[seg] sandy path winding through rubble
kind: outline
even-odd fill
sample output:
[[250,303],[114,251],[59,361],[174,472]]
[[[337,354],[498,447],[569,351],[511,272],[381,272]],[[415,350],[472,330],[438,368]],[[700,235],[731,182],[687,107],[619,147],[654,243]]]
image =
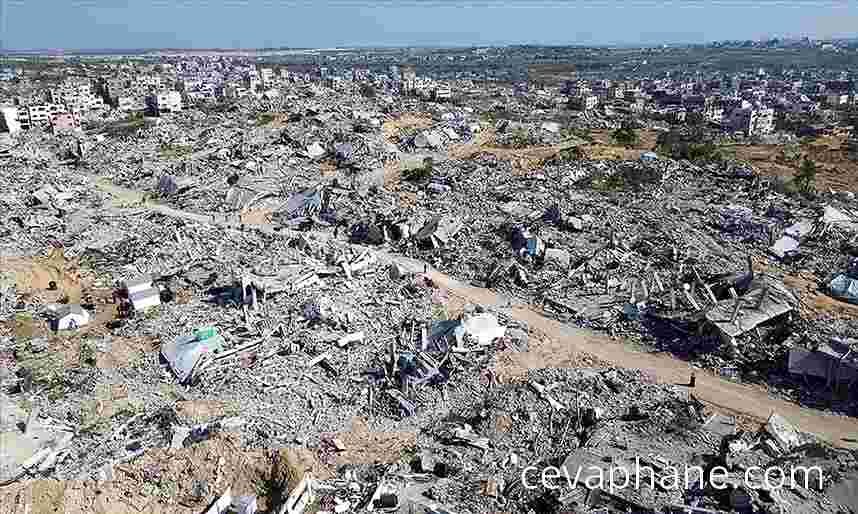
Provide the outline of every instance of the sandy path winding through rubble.
[[[802,407],[790,402],[770,396],[763,391],[746,385],[740,384],[697,370],[696,386],[692,391],[695,397],[725,413],[743,415],[764,423],[772,412],[777,412],[803,431],[812,433],[836,447],[858,449],[858,419],[827,414],[820,411]],[[690,365],[667,354],[638,352],[603,335],[574,327],[549,318],[535,311],[529,306],[514,305],[503,310],[511,317],[528,323],[529,327],[543,333],[558,342],[566,344],[569,353],[586,353],[620,367],[645,370],[662,383],[687,384],[692,370]],[[442,273],[429,269],[429,275],[436,284],[453,294],[482,305],[506,305],[506,299],[489,290],[466,285]],[[552,367],[552,362],[545,362],[543,367]]]
[[[788,401],[770,396],[763,390],[737,383],[697,370],[696,386],[692,391],[695,397],[723,412],[748,417],[764,423],[772,412],[777,412],[803,431],[814,434],[836,447],[858,449],[858,419],[828,414],[821,411],[802,407]],[[620,367],[645,370],[661,383],[687,384],[692,370],[690,365],[667,354],[636,351],[603,335],[568,325],[547,317],[527,305],[513,305],[503,309],[507,314],[561,344],[565,344],[568,354],[587,354]],[[484,305],[507,306],[508,299],[490,290],[467,285],[428,266],[428,274],[437,285],[470,302]],[[201,223],[214,224],[228,228],[236,228],[240,225],[237,216],[226,217],[220,214],[215,217],[180,210],[148,200],[138,206],[164,215]],[[135,195],[142,200],[142,193],[104,182],[93,176],[93,180],[106,192],[119,196]],[[413,268],[415,260],[388,254],[392,260],[401,260],[406,268]],[[262,224],[254,227],[271,233],[275,227],[271,224]],[[553,362],[543,362],[541,367],[552,367]],[[539,350],[533,344],[530,351]],[[326,239],[330,234],[321,234]],[[284,229],[283,234],[292,233]]]

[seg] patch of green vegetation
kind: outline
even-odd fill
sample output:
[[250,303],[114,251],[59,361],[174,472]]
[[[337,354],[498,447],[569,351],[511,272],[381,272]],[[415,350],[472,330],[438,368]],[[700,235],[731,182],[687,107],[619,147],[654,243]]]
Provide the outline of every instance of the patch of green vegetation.
[[496,113],[489,111],[480,114],[480,122],[487,123],[493,125],[497,122],[498,118]]
[[583,159],[587,156],[579,146],[572,146],[560,149],[557,153],[542,160],[541,165],[544,166],[555,164],[560,164],[566,162],[571,162]]
[[576,147],[562,148],[558,153],[560,160],[565,162],[577,160],[584,158],[584,153],[579,147],[575,146]]
[[308,514],[318,514],[321,510],[321,506],[320,499],[318,496],[313,499],[313,501],[306,506],[304,512]]
[[695,162],[708,162],[715,161],[722,162],[728,160],[735,160],[735,151],[730,148],[720,146],[712,142],[700,143],[679,142],[674,144],[662,143],[656,148],[656,152],[661,155],[675,159],[683,159]]
[[593,142],[593,137],[590,129],[583,127],[569,127],[562,129],[560,134],[563,139],[572,139],[576,138],[581,139],[587,142]]
[[446,321],[449,317],[448,312],[443,304],[432,304],[431,311],[432,319],[438,321]]
[[400,452],[400,461],[408,465],[418,457],[419,451],[417,447],[412,445],[410,445],[403,448]]
[[151,320],[157,319],[161,313],[161,306],[159,305],[157,306],[153,306],[145,310],[143,314],[144,319]]
[[129,137],[133,136],[139,131],[146,127],[146,121],[142,113],[133,113],[128,119],[107,124],[104,128],[104,132],[109,136],[114,137]]
[[160,156],[165,159],[178,159],[193,153],[193,148],[187,145],[171,144],[162,144],[160,150]]
[[268,124],[272,122],[276,119],[276,115],[272,113],[266,113],[261,113],[257,115],[256,124],[258,126],[263,126]]
[[590,184],[592,188],[600,191],[613,192],[622,191],[626,189],[626,182],[623,176],[619,172],[598,177],[594,177]]
[[131,401],[125,401],[122,405],[116,412],[116,416],[121,416],[126,418],[130,418],[138,414],[142,411],[142,407],[139,405]]
[[54,386],[62,385],[61,380],[64,369],[64,363],[61,355],[57,352],[44,351],[36,353],[28,346],[23,349],[19,349],[16,353],[16,358],[20,367],[29,378],[33,385],[41,386],[49,389]]
[[82,342],[79,347],[78,358],[78,362],[80,366],[95,366],[96,362],[96,351],[94,347],[91,343],[87,342]]
[[781,156],[785,162],[794,162],[798,161],[801,156],[801,147],[797,144],[794,143],[792,144],[785,145],[781,152]]
[[30,314],[26,312],[15,313],[14,326],[13,330],[16,338],[24,339],[33,337],[36,333],[38,326],[38,321]]
[[798,189],[802,192],[809,193],[815,190],[815,184],[817,172],[817,168],[815,162],[805,157],[798,171],[795,175],[794,181]]
[[159,481],[159,495],[162,501],[174,501],[179,494],[179,490],[178,486],[175,482],[168,480],[164,481]]
[[81,415],[80,432],[99,435],[104,433],[110,428],[110,419],[99,414],[99,405],[102,400],[94,399],[85,401],[80,410]]
[[412,127],[401,127],[399,130],[400,137],[405,139],[409,139],[414,137],[418,134],[419,130],[417,127]]
[[504,148],[519,149],[538,144],[538,142],[525,128],[517,128],[511,132],[509,141],[502,145]]
[[423,161],[422,166],[406,169],[402,173],[402,178],[407,181],[414,182],[420,182],[428,180],[432,175],[434,167],[434,161],[432,157],[426,157]]
[[661,182],[661,173],[653,168],[624,167],[613,173],[596,175],[590,179],[590,187],[596,190],[608,192],[626,191],[629,190],[639,191],[643,190],[646,186]]
[[637,131],[633,126],[624,123],[621,127],[615,130],[612,134],[612,138],[616,144],[631,148],[639,143],[639,136]]

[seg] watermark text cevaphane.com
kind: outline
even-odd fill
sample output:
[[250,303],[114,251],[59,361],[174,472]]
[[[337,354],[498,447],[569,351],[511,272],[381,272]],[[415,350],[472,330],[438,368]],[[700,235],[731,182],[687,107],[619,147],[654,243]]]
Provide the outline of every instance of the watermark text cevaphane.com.
[[[643,486],[654,488],[659,487],[664,490],[673,490],[711,487],[724,490],[736,483],[736,474],[731,475],[727,469],[721,466],[715,466],[707,471],[701,466],[665,466],[656,471],[651,467],[640,463],[640,458],[636,458],[633,466],[607,466],[603,467],[592,465],[574,468],[548,466],[543,468],[532,466],[524,468],[521,473],[521,482],[526,489],[542,488],[552,490],[567,486],[571,488],[582,486],[592,489],[605,489],[613,492],[631,487],[639,489]],[[753,466],[743,472],[744,487],[752,489],[776,489],[799,486],[806,488],[823,489],[823,472],[819,466],[791,466],[787,468],[774,467],[764,468]]]

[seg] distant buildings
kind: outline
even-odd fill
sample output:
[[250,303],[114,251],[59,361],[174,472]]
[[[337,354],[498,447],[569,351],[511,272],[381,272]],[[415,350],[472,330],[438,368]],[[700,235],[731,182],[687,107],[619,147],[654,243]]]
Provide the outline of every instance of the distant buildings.
[[417,87],[417,78],[416,71],[411,67],[402,67],[400,69],[402,86],[401,87],[402,91],[409,92],[414,91]]
[[590,111],[596,108],[599,103],[599,99],[594,95],[586,95],[584,96],[575,96],[570,99],[570,107],[577,110],[582,111]]
[[825,97],[826,99],[826,104],[832,107],[844,106],[848,104],[850,98],[848,94],[830,94]]
[[247,75],[244,80],[244,85],[247,90],[251,93],[255,93],[261,88],[262,84],[258,77],[252,74]]
[[259,77],[263,85],[270,86],[274,81],[274,70],[271,68],[261,68],[259,71]]
[[252,92],[246,87],[234,83],[232,84],[227,84],[217,91],[216,94],[225,98],[234,100],[243,98],[249,95]]
[[760,105],[752,105],[747,102],[743,102],[743,104],[735,108],[730,112],[728,124],[729,128],[734,131],[742,132],[748,137],[767,134],[774,132],[774,109]]
[[92,84],[88,81],[76,81],[68,80],[59,86],[48,90],[48,95],[50,103],[65,105],[67,110],[74,113],[79,113],[104,107],[104,101],[96,92]]
[[82,130],[80,119],[76,114],[70,113],[59,113],[51,117],[50,122],[51,129],[54,134],[77,132]]
[[169,91],[150,94],[145,100],[146,110],[152,114],[159,115],[165,112],[178,112],[182,110],[182,98],[180,93],[176,91]]
[[436,100],[448,100],[452,98],[452,88],[445,86],[437,86],[434,91],[434,96]]
[[706,121],[717,124],[721,124],[724,116],[724,109],[720,103],[714,100],[707,99],[708,101],[704,103],[703,116]]
[[13,67],[0,67],[0,81],[10,81],[16,79],[20,73],[20,69]]

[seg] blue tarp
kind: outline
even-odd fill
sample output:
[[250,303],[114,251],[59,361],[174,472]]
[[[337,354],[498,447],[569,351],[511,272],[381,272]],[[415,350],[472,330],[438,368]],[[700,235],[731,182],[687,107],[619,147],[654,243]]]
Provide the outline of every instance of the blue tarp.
[[831,296],[846,302],[858,305],[858,281],[845,275],[838,275],[829,283],[829,289]]
[[202,357],[221,350],[225,341],[217,332],[218,331],[213,327],[196,331],[193,335],[180,336],[173,341],[162,345],[161,354],[167,361],[181,383],[187,382],[192,376],[195,368]]

